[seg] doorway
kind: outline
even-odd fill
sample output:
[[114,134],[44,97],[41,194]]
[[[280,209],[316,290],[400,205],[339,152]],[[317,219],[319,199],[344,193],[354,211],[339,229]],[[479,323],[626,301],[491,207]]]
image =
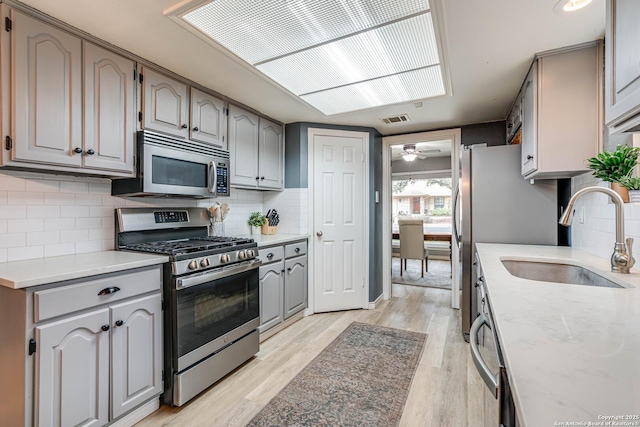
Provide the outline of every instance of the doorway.
[[[402,218],[423,219],[425,245],[429,250],[430,257],[436,259],[447,253],[439,242],[446,241],[447,250],[450,242],[449,266],[437,264],[441,267],[448,267],[451,283],[459,283],[459,250],[452,222],[455,221],[454,203],[460,174],[460,155],[461,133],[459,128],[447,130],[383,137],[383,186],[382,190],[383,216],[383,297],[389,300],[392,296],[393,236],[398,237],[398,221]],[[451,286],[451,306],[456,309],[460,307],[460,289],[456,286]],[[398,258],[395,269],[403,268]],[[394,167],[392,178],[392,163],[395,159]],[[420,261],[417,261],[416,268],[420,268]],[[416,156],[405,156],[410,153]]]

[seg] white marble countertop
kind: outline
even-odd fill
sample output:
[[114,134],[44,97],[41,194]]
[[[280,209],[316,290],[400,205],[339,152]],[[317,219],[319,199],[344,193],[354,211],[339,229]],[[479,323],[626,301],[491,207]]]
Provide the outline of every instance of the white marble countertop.
[[307,234],[276,234],[272,235],[254,234],[246,234],[248,235],[234,236],[232,237],[240,237],[251,238],[255,240],[259,247],[273,246],[274,245],[285,244],[291,242],[303,240],[307,240],[310,236]]
[[0,263],[0,285],[11,288],[17,289],[108,273],[165,263],[170,259],[166,256],[122,251],[102,251],[97,252],[27,260]]
[[[640,269],[632,269],[632,274],[614,274],[610,272],[610,261],[585,252],[567,247],[486,244],[478,244],[477,248],[485,279],[495,325],[514,396],[518,417],[524,426],[533,427],[564,425],[568,422],[606,423],[608,416],[640,416]],[[511,275],[501,263],[501,259],[540,260],[573,264],[589,268],[627,288],[609,288],[553,283],[522,279]],[[621,419],[617,420],[636,424],[617,424],[640,426],[640,419]]]

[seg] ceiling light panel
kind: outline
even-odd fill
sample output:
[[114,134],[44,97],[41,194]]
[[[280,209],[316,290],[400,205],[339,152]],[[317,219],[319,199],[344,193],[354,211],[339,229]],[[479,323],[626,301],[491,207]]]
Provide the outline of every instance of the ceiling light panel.
[[252,64],[290,53],[373,27],[429,10],[429,0],[405,0],[399,1],[377,0],[286,0],[266,1],[244,0],[214,0],[182,16],[182,18],[248,62]]
[[445,90],[440,65],[407,72],[391,76],[331,89],[301,96],[301,98],[327,115],[339,114],[345,112],[365,109],[383,105],[392,104],[437,96],[446,94]]
[[260,64],[257,68],[295,94],[299,95],[362,81],[437,64],[439,60],[431,13],[426,13],[411,18],[361,33],[294,54]]

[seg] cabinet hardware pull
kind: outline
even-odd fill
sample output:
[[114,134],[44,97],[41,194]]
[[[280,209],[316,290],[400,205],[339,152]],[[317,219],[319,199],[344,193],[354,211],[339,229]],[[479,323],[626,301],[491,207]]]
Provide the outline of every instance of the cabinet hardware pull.
[[259,177],[254,178],[257,180],[259,180]]
[[11,150],[13,145],[12,140],[13,139],[9,136],[6,136],[5,140],[6,144],[5,146],[6,150]]
[[533,158],[533,156],[531,155],[527,155],[527,160],[532,160]]
[[107,331],[111,328],[110,327],[109,325],[104,325],[101,327],[102,331],[106,332]]
[[290,273],[292,269],[291,268],[287,268],[287,271]]
[[77,147],[77,149],[76,147],[73,151],[78,154],[82,153],[83,152],[82,148]]
[[263,180],[266,178],[264,177],[259,178],[262,180]]
[[123,321],[122,320],[118,320],[115,322],[115,326],[118,327],[119,327],[123,325]]
[[30,356],[34,354],[36,352],[37,348],[37,344],[35,340],[34,339],[30,339],[29,342],[28,353]]
[[181,128],[185,129],[189,126],[187,124],[183,124],[181,127]]
[[89,155],[94,155],[95,153],[96,152],[92,149],[88,149],[86,153]]
[[282,268],[281,273],[284,273],[286,271],[283,269]]
[[295,252],[298,253],[300,252],[300,248],[295,248]]
[[268,253],[267,256],[268,260],[269,259],[273,258],[274,254],[272,253]]
[[198,132],[199,130],[199,128],[198,127],[194,127],[193,130],[194,132]]
[[120,288],[118,287],[113,286],[105,288],[98,293],[98,296],[102,296],[112,294],[116,292],[120,291]]

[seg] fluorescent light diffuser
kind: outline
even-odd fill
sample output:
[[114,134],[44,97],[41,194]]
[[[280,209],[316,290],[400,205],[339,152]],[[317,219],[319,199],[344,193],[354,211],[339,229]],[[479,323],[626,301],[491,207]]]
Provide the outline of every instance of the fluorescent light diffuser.
[[177,17],[253,66],[267,76],[327,115],[442,95],[446,93],[429,0],[282,0],[266,1],[244,0],[216,0],[202,4],[202,0],[193,0],[200,5]]

